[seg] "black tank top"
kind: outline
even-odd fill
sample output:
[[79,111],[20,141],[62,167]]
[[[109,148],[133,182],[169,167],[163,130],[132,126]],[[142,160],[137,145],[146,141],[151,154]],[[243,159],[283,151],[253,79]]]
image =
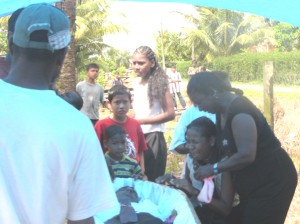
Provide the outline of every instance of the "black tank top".
[[281,149],[281,144],[274,134],[266,120],[264,116],[256,106],[249,100],[245,97],[239,95],[232,103],[229,108],[227,119],[223,131],[221,128],[219,116],[217,116],[217,145],[219,153],[219,160],[224,157],[229,156],[229,157],[237,151],[236,145],[234,140],[231,126],[232,120],[236,114],[244,113],[250,115],[254,119],[257,129],[257,148],[256,157],[254,162],[248,166],[238,171],[232,172],[234,178],[234,182],[237,188],[248,188],[248,190],[244,189],[237,189],[245,193],[249,193],[248,191],[252,182],[257,181],[257,177],[256,172],[260,172],[267,164],[268,159],[273,155],[276,151]]

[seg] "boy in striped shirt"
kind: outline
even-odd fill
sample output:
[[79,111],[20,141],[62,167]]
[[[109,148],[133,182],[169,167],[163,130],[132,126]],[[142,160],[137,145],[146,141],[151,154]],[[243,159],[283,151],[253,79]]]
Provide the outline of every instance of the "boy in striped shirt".
[[117,178],[115,177],[122,178],[129,178],[142,179],[147,180],[146,176],[144,175],[140,166],[137,161],[125,155],[127,142],[126,139],[126,133],[123,127],[116,125],[111,125],[105,129],[105,134],[104,145],[108,150],[105,155],[108,166],[112,169],[112,179]]

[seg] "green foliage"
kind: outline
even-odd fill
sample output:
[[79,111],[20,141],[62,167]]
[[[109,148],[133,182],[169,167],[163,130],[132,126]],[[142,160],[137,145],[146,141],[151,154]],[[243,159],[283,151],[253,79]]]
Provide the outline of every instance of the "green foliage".
[[109,15],[110,3],[105,0],[82,0],[80,4],[77,4],[76,27],[75,39],[76,49],[76,66],[79,71],[84,70],[85,65],[94,61],[98,61],[98,63],[101,69],[106,70],[108,69],[109,65],[106,68],[107,63],[103,63],[104,54],[107,50],[112,48],[103,42],[103,36],[108,34],[112,34],[124,29],[120,25],[114,24],[108,19]]
[[195,50],[194,60],[198,61],[210,61],[219,56],[226,56],[241,52],[249,47],[268,39],[272,40],[273,34],[267,26],[262,17],[245,15],[245,14],[227,10],[201,7],[195,7],[198,12],[197,16],[191,15],[185,15],[185,18],[193,24],[196,28],[188,30],[186,41],[192,49],[193,46]]
[[0,55],[6,55],[8,49],[7,42],[7,27],[8,17],[9,16],[0,18]]
[[277,47],[279,51],[290,51],[296,48],[296,49],[300,49],[299,43],[300,33],[300,28],[292,26],[292,25],[284,23],[280,23],[273,27],[273,29],[275,32],[275,36],[277,43]]
[[162,58],[162,49],[164,49],[164,54],[167,68],[169,63],[174,61],[181,60],[190,60],[191,50],[191,48],[187,46],[185,42],[184,41],[184,37],[182,33],[178,33],[172,32],[164,31],[158,33],[155,38],[156,38],[156,42],[157,54],[158,58]]
[[232,81],[245,82],[251,82],[256,81],[261,82],[263,79],[263,65],[265,61],[274,61],[274,83],[278,84],[291,85],[296,85],[300,84],[300,60],[299,62],[300,55],[300,51],[294,51],[292,52],[285,52],[263,53],[246,53],[238,54],[228,57],[220,57],[209,63],[208,68],[211,70],[216,70],[228,72]]

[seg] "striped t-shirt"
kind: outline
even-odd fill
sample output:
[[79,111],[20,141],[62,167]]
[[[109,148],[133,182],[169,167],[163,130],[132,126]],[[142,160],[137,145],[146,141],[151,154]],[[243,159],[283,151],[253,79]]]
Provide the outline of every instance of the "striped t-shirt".
[[107,151],[107,153],[104,155],[109,158],[111,162],[112,169],[114,173],[114,176],[120,178],[129,178],[139,174],[143,171],[142,170],[140,166],[137,162],[137,161],[129,157],[124,155],[122,159],[120,161],[116,161],[109,156]]

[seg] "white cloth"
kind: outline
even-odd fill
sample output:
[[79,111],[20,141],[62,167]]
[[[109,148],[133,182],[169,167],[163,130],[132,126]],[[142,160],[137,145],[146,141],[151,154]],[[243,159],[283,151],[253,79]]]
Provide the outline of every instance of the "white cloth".
[[100,144],[90,121],[81,113],[50,90],[36,90],[23,88],[9,84],[0,79],[0,103],[1,107],[0,114],[0,173],[0,223],[27,224],[63,224],[66,218],[72,220],[79,220],[88,218],[98,212],[112,209],[118,205]]
[[82,112],[90,119],[95,119],[95,120],[99,119],[99,110],[100,102],[102,105],[105,100],[104,91],[102,87],[97,83],[91,84],[86,81],[80,81],[76,86],[76,91],[79,93],[83,100],[83,105],[81,111]]
[[[138,197],[142,203],[139,205],[132,203],[132,206],[136,209],[141,212],[147,212],[160,219],[165,220],[169,217],[173,210],[176,210],[178,215],[176,217],[173,223],[176,224],[196,224],[200,223],[198,218],[193,209],[192,205],[189,200],[184,193],[179,190],[152,182],[149,181],[135,180],[132,178],[116,178],[113,183],[115,191],[116,191],[122,187],[127,186],[133,187],[137,193]],[[97,214],[96,223],[101,222],[107,221],[106,214],[104,213]]]
[[[134,92],[134,96],[133,103],[132,103],[135,114],[135,119],[139,119],[149,117],[155,116],[163,112],[162,108],[159,103],[158,99],[154,99],[154,102],[152,107],[150,108],[149,100],[147,92],[148,92],[148,84],[144,84],[144,85],[140,84],[139,81],[133,83]],[[165,131],[165,127],[164,123],[159,123],[161,124],[153,124],[141,125],[144,134],[154,132],[163,132]]]
[[[180,86],[181,78],[181,74],[178,72],[174,72],[170,71],[168,74],[170,80],[170,84],[169,85],[171,94],[174,93],[180,92]],[[172,82],[175,81],[177,82]]]
[[203,179],[204,183],[202,188],[198,196],[197,197],[198,200],[203,203],[210,203],[213,197],[214,189],[214,176],[209,177]]

